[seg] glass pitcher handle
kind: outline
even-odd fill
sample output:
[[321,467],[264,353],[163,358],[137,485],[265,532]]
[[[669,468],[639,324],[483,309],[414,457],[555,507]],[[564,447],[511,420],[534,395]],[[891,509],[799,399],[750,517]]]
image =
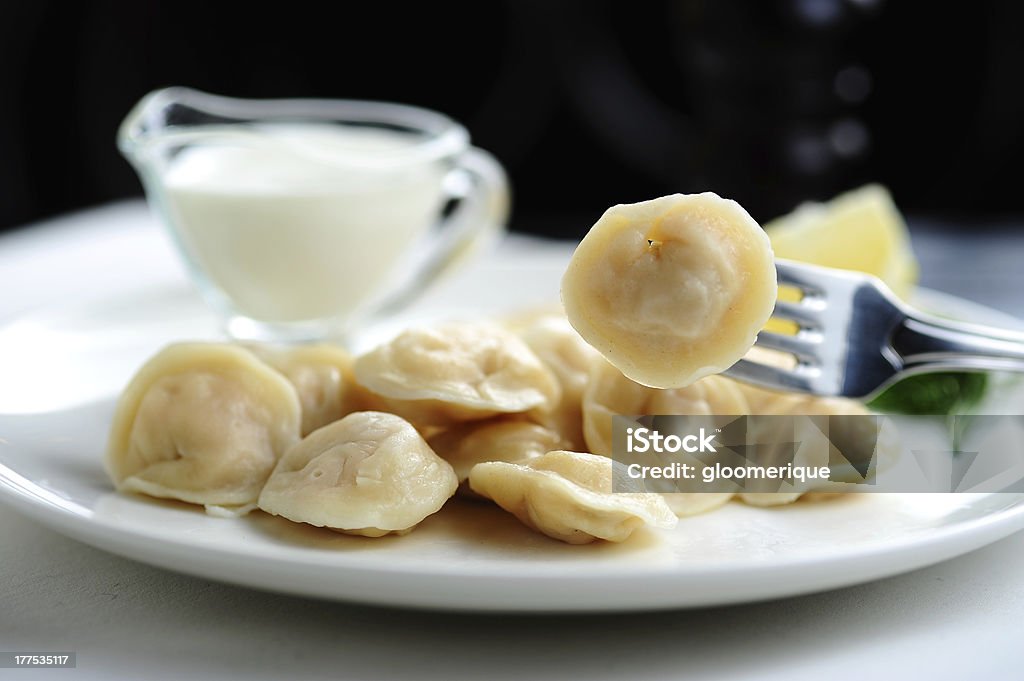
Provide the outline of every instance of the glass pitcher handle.
[[498,161],[490,154],[478,148],[472,147],[463,152],[445,178],[443,184],[448,204],[454,203],[454,207],[439,219],[437,242],[420,262],[415,273],[406,280],[401,288],[376,307],[372,316],[383,317],[404,308],[422,293],[425,288],[452,270],[454,265],[497,238],[504,230],[509,214],[510,195],[506,173]]

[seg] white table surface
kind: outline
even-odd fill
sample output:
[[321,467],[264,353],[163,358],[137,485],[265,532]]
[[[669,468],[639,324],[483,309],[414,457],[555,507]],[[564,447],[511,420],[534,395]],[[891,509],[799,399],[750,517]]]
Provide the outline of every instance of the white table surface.
[[[77,651],[77,669],[33,670],[0,669],[0,679],[269,679],[302,678],[453,680],[462,679],[694,679],[775,678],[791,680],[837,678],[1024,679],[1024,532],[952,561],[899,577],[832,592],[760,604],[653,614],[590,616],[484,616],[389,610],[270,594],[179,575],[110,555],[66,538],[0,507],[0,650]],[[96,208],[0,237],[0,321],[70,294],[87,296],[153,276],[184,277],[173,253],[139,201]],[[927,284],[1024,317],[1024,231],[949,233],[923,222],[914,236]],[[514,249],[540,248],[525,240],[516,240]]]

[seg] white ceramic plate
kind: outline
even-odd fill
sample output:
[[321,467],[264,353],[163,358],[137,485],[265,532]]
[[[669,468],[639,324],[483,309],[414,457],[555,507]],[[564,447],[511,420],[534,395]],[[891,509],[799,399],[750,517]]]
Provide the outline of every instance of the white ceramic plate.
[[[215,324],[193,293],[179,285],[140,287],[131,292],[69,302],[21,317],[0,327],[0,501],[71,538],[144,562],[208,578],[296,594],[412,607],[546,612],[640,610],[723,604],[786,596],[850,585],[918,568],[973,550],[1024,527],[1024,495],[867,495],[765,510],[732,504],[714,513],[682,520],[674,532],[642,532],[624,544],[565,545],[530,532],[505,512],[483,503],[453,502],[406,537],[368,539],[345,536],[256,513],[242,519],[211,519],[192,506],[115,493],[102,468],[101,457],[116,393],[143,360],[163,343],[177,339],[214,337]],[[477,267],[442,287],[420,307],[417,316],[461,316],[553,299],[561,267],[558,258],[505,258]],[[931,304],[984,321],[1007,324],[1008,320],[949,297],[931,296]]]

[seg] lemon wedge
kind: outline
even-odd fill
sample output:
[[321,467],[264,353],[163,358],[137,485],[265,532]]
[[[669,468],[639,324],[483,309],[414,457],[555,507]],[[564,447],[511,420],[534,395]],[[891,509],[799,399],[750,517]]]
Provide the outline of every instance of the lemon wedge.
[[[805,203],[795,210],[766,224],[765,230],[769,237],[776,257],[871,274],[881,279],[900,297],[907,297],[918,280],[919,267],[911,248],[909,236],[904,220],[886,189],[875,183],[842,194],[826,203]],[[783,294],[780,299],[791,298]]]

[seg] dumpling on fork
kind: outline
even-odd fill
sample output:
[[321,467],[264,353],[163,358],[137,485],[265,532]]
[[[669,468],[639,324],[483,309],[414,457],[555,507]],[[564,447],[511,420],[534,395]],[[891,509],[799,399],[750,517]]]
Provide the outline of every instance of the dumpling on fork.
[[767,235],[738,203],[707,193],[688,195],[677,194],[635,204],[619,205],[609,208],[579,244],[562,279],[561,296],[568,318],[580,334],[627,377],[646,386],[677,389],[730,367],[746,353],[772,313],[778,291],[772,250]]

